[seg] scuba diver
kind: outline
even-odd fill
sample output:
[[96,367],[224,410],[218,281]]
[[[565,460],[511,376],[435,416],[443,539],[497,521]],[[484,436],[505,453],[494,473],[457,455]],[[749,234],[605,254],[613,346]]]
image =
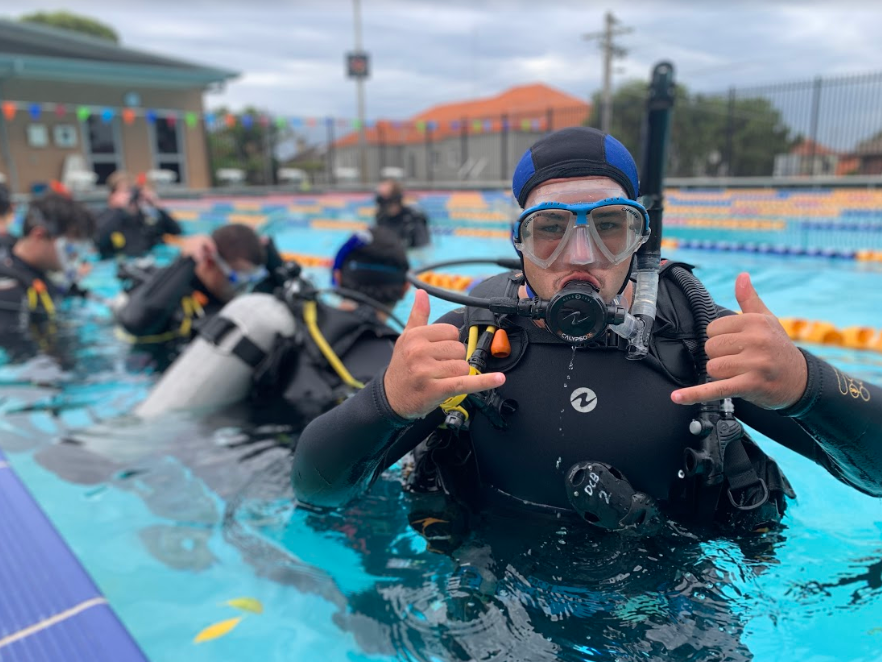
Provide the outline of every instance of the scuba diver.
[[394,180],[385,180],[379,184],[376,190],[376,201],[377,207],[375,219],[376,226],[388,228],[396,233],[406,248],[416,248],[428,245],[431,241],[427,218],[425,214],[418,210],[403,204],[403,197],[404,193],[400,183]]
[[264,243],[250,227],[239,224],[228,224],[218,228],[210,235],[196,235],[183,240],[180,257],[169,266],[159,269],[141,268],[138,262],[120,265],[119,276],[130,283],[128,289],[115,303],[115,317],[130,342],[141,345],[173,345],[172,351],[189,342],[199,327],[218,312],[237,295],[253,289],[273,279],[267,264],[274,271],[284,264],[271,242]]
[[[534,518],[587,523],[589,527],[631,535],[652,535],[668,522],[725,523],[741,531],[765,530],[780,521],[792,490],[776,463],[744,434],[740,421],[817,463],[841,481],[869,495],[882,496],[882,390],[845,374],[794,344],[743,273],[736,280],[735,293],[743,314],[718,309],[688,266],[669,263],[647,271],[635,255],[650,236],[649,213],[638,200],[638,175],[633,157],[616,138],[586,126],[559,130],[537,141],[520,159],[513,177],[513,194],[523,210],[512,231],[521,269],[486,280],[460,301],[468,304],[430,324],[428,296],[420,291],[384,376],[304,429],[294,455],[292,481],[297,500],[320,507],[336,507],[360,497],[386,468],[413,450],[416,463],[410,481],[417,490],[440,492],[467,507],[467,512],[516,512]],[[646,282],[652,283],[651,311],[646,312]]]
[[147,253],[155,246],[163,242],[163,235],[182,235],[181,226],[167,211],[161,208],[156,193],[146,186],[135,186],[127,173],[118,171],[111,174],[107,181],[110,189],[107,209],[98,217],[98,230],[95,241],[101,260],[116,256],[138,257]]
[[199,328],[197,339],[174,364],[135,412],[146,418],[169,411],[245,404],[250,419],[283,423],[298,433],[308,421],[357,392],[387,365],[398,333],[385,323],[395,317],[391,309],[404,295],[408,287],[406,276],[409,266],[406,254],[395,233],[380,227],[354,234],[338,251],[332,269],[333,292],[342,299],[337,307],[318,300],[322,292],[300,275],[298,265],[290,265],[282,285],[273,294],[257,293],[237,298]]
[[95,218],[86,206],[58,193],[48,193],[30,203],[24,219],[22,235],[6,253],[0,256],[0,330],[6,338],[23,335],[29,327],[40,329],[54,320],[58,302],[66,297],[85,296],[85,291],[78,287],[77,282],[83,273],[84,260],[93,250],[90,239],[95,228]]
[[5,252],[12,248],[17,238],[10,233],[10,228],[15,218],[15,213],[10,192],[6,184],[0,183],[0,253]]
[[292,281],[279,292],[305,330],[288,338],[280,337],[267,357],[256,369],[251,401],[256,407],[281,406],[285,419],[290,421],[292,412],[304,424],[346,399],[386,367],[399,333],[386,323],[393,317],[391,311],[404,296],[408,288],[406,277],[409,265],[406,253],[396,234],[387,228],[376,227],[353,234],[338,250],[332,266],[332,284],[342,300],[336,307],[317,301],[306,281]]

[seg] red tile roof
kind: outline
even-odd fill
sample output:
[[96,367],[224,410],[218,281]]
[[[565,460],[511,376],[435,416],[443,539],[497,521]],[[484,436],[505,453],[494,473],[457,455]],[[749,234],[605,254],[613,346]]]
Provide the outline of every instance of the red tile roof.
[[[589,117],[591,108],[590,104],[578,98],[543,84],[532,84],[511,88],[495,96],[434,106],[404,121],[381,120],[365,129],[367,144],[399,144],[422,143],[426,141],[428,131],[432,141],[462,135],[464,122],[468,133],[497,133],[503,130],[503,120],[507,120],[510,130],[527,129],[544,131],[548,128],[556,129],[583,124]],[[352,132],[334,143],[337,148],[358,144],[358,132]]]

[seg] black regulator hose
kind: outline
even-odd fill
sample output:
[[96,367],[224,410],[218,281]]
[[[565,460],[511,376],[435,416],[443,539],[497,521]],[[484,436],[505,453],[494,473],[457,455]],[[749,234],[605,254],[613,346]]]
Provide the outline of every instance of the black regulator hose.
[[670,275],[687,297],[694,319],[697,345],[692,351],[699,378],[699,383],[707,383],[708,379],[707,370],[708,357],[704,347],[707,340],[707,327],[717,316],[717,309],[710,295],[704,286],[693,274],[683,267],[676,266],[671,268]]

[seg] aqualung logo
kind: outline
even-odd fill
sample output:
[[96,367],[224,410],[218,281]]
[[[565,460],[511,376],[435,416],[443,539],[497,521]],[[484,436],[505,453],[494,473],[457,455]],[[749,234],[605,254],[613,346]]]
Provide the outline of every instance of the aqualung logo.
[[592,390],[586,387],[582,387],[573,391],[570,400],[571,404],[576,411],[583,413],[591,412],[597,405],[597,396]]
[[578,326],[588,321],[591,318],[578,309],[574,309],[562,316],[562,320],[570,323],[574,327]]

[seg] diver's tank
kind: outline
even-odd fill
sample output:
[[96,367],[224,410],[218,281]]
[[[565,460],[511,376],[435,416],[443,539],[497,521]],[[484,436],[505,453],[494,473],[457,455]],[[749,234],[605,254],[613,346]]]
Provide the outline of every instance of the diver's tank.
[[149,417],[169,411],[224,406],[243,400],[251,390],[253,370],[271,349],[277,336],[290,337],[294,335],[296,327],[295,319],[288,307],[274,296],[266,294],[249,294],[234,299],[200,330],[199,335],[170,367],[145,400],[135,411],[138,416]]

